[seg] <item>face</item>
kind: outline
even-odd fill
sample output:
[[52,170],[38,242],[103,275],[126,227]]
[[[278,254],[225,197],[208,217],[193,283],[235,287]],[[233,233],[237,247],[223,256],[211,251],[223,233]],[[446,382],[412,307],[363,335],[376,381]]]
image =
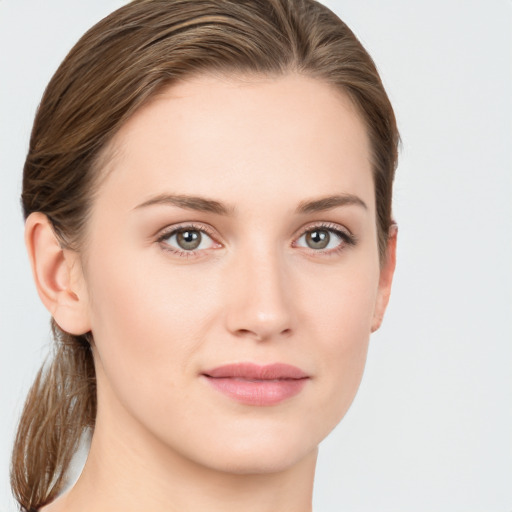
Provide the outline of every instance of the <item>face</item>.
[[243,473],[285,469],[308,455],[342,418],[354,397],[362,375],[371,327],[382,313],[381,298],[386,291],[381,283],[369,143],[364,126],[348,98],[318,80],[293,75],[277,78],[198,78],[170,87],[134,115],[114,138],[115,155],[94,200],[83,257],[83,286],[87,296],[86,314],[93,334],[99,398],[98,427],[139,439],[137,444],[214,469]]

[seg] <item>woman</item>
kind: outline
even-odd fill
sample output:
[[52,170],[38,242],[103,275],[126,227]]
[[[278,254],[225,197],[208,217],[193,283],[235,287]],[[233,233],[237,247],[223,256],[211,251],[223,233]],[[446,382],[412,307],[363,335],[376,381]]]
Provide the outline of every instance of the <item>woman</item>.
[[[379,327],[388,301],[395,262],[396,229],[391,218],[391,190],[397,155],[398,134],[393,111],[372,61],[350,30],[330,10],[311,0],[183,0],[135,0],[96,25],[73,48],[48,85],[37,114],[25,166],[22,197],[26,224],[26,243],[39,296],[51,314],[57,349],[51,366],[39,374],[27,400],[13,454],[12,487],[22,508],[49,512],[93,510],[245,510],[249,511],[310,510],[317,446],[342,418],[354,397],[362,375],[370,333]],[[61,495],[65,473],[80,438],[87,429],[93,429],[90,453],[80,478],[72,489]]]

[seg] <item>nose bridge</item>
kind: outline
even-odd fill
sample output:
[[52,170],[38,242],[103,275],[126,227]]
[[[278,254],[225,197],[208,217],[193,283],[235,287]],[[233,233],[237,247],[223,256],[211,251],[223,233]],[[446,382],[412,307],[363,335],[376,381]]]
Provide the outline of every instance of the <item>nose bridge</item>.
[[226,316],[228,329],[234,334],[247,336],[262,340],[277,336],[282,336],[290,333],[292,329],[292,305],[285,259],[276,247],[268,243],[258,243],[257,249],[253,246],[242,249],[236,254],[230,273],[229,284],[231,298]]

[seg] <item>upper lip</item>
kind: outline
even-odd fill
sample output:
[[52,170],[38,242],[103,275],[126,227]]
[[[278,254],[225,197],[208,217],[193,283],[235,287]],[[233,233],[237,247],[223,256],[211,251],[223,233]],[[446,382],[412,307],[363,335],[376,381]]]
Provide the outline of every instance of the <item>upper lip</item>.
[[203,375],[213,378],[235,378],[251,380],[289,380],[293,379],[295,380],[307,378],[310,376],[299,368],[288,364],[281,363],[277,363],[265,365],[260,365],[247,362],[243,363],[236,363],[223,365],[203,372]]

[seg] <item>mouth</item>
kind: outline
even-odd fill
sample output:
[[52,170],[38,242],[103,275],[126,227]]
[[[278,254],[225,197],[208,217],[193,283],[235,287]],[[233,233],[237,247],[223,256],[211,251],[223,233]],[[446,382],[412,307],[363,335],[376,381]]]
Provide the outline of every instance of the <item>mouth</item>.
[[262,366],[251,363],[240,363],[221,366],[202,373],[202,377],[215,389],[226,396],[236,401],[247,405],[264,406],[276,405],[300,393],[310,377],[300,369],[294,366],[280,363]]

